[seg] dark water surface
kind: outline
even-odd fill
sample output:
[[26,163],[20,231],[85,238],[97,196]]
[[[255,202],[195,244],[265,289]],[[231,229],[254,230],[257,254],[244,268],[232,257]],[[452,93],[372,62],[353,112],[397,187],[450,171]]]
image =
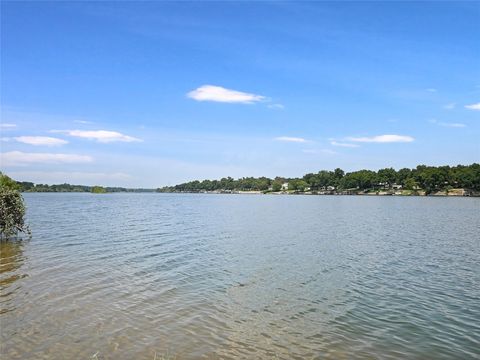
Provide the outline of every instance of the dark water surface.
[[0,292],[1,359],[149,359],[174,357],[178,359],[248,359],[480,359],[480,199],[466,198],[214,195],[184,194],[25,194],[33,237],[30,241],[0,244]]

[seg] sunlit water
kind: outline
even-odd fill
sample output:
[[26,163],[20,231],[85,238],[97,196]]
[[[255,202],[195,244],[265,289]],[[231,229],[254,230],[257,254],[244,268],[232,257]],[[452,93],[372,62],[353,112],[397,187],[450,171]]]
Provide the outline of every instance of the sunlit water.
[[480,199],[466,198],[214,195],[184,194],[25,194],[32,240],[1,244],[0,291],[1,359],[148,359],[174,357],[178,359],[214,358],[285,359],[480,359]]

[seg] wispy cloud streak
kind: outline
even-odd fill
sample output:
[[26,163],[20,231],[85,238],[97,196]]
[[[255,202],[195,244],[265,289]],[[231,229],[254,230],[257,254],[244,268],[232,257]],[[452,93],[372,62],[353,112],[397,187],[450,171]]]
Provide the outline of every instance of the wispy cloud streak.
[[17,125],[16,124],[8,123],[0,123],[0,128],[3,129],[12,129],[17,127]]
[[71,154],[53,153],[28,153],[17,151],[10,151],[12,152],[1,153],[0,158],[2,165],[7,166],[20,166],[29,164],[42,163],[58,164],[73,163],[88,163],[93,161],[93,157],[86,155]]
[[40,136],[20,136],[18,137],[14,137],[13,139],[21,143],[37,146],[60,146],[68,143],[68,141],[61,139],[52,137]]
[[303,143],[307,142],[307,140],[303,138],[297,137],[282,136],[280,137],[276,137],[275,139],[276,141],[289,142],[299,143]]
[[478,103],[471,104],[469,105],[465,105],[465,108],[471,110],[480,111],[480,102]]
[[218,86],[210,85],[204,85],[200,87],[187,93],[187,97],[188,97],[197,101],[207,101],[227,103],[235,103],[250,104],[266,100],[265,96],[233,90]]
[[142,140],[137,138],[114,131],[102,130],[52,130],[51,133],[63,133],[73,137],[83,138],[97,141],[101,143],[122,142],[141,142]]
[[334,146],[343,147],[352,148],[356,148],[360,146],[357,144],[346,143],[342,142],[332,141],[329,143]]
[[413,142],[414,138],[410,136],[402,135],[387,134],[385,135],[381,135],[369,137],[350,137],[346,138],[348,141],[368,143],[406,143]]

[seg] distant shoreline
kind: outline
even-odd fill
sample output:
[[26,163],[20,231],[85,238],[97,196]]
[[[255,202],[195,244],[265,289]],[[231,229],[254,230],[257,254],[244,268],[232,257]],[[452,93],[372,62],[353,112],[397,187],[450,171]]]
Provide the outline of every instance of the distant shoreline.
[[317,192],[273,192],[251,191],[165,191],[159,193],[176,194],[208,194],[215,195],[213,194],[228,195],[271,195],[276,196],[295,195],[318,196],[400,196],[404,197],[413,196],[436,197],[480,197],[480,192],[464,189],[453,189],[448,191],[439,191],[435,193],[426,194],[425,191],[411,192],[409,193],[405,191],[401,192],[373,192],[351,191],[327,193]]
[[[154,190],[150,191],[122,191],[106,192],[101,194],[130,194],[134,193],[139,194],[194,194],[217,195],[259,195],[282,196],[354,196],[370,197],[381,196],[410,197],[480,197],[480,193],[472,190],[456,189],[452,190],[464,190],[464,192],[456,191],[450,191],[447,193],[444,191],[440,191],[436,193],[425,194],[424,190],[418,193],[389,193],[385,192],[371,193],[373,192],[367,193],[361,191],[348,193],[327,193],[305,192],[272,192],[250,191],[168,191],[159,192]],[[45,194],[75,194],[92,194],[92,192],[86,191],[23,191],[22,194],[40,193]]]
[[258,192],[276,194],[336,195],[421,196],[425,195],[444,196],[480,196],[480,164],[475,163],[470,165],[444,166],[433,166],[419,165],[414,169],[404,168],[400,169],[386,168],[375,171],[366,169],[350,172],[337,168],[332,171],[322,170],[315,173],[308,173],[300,177],[291,178],[281,177],[270,178],[266,177],[244,177],[236,179],[229,177],[213,180],[195,180],[172,186],[165,186],[156,190],[160,192],[168,192],[238,193],[253,193]]
[[386,168],[375,171],[365,169],[347,173],[338,167],[332,171],[322,170],[316,173],[309,173],[297,178],[276,177],[272,179],[267,177],[246,177],[235,179],[231,177],[222,178],[217,180],[195,180],[180,184],[153,189],[104,186],[73,185],[67,183],[52,185],[21,181],[17,183],[19,190],[23,192],[88,192],[97,193],[130,192],[189,193],[234,194],[315,195],[350,195],[373,196],[451,196],[474,197],[480,196],[480,164],[474,163],[470,165],[444,166],[433,166],[419,165],[414,169],[404,168],[400,169]]

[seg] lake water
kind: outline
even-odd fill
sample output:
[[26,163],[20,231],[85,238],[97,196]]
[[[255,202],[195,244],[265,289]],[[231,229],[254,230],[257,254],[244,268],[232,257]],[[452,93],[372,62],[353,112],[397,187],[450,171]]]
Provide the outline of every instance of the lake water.
[[480,198],[215,195],[187,194],[61,194],[25,194],[32,240],[1,244],[0,291],[1,359],[10,359],[261,359],[480,359]]

